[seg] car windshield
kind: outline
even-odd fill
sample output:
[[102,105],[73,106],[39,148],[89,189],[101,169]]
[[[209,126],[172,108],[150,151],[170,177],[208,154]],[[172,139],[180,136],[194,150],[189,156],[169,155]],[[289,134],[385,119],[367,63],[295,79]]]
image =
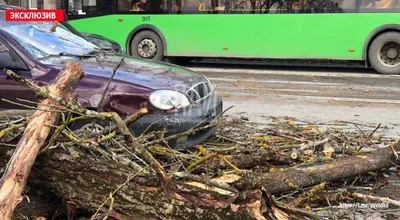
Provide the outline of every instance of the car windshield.
[[82,55],[86,55],[98,50],[98,47],[81,37],[76,35],[60,24],[53,33],[51,30],[55,23],[51,22],[8,22],[4,21],[0,21],[0,27],[9,34],[31,55],[38,59],[42,59],[54,55],[65,54]]

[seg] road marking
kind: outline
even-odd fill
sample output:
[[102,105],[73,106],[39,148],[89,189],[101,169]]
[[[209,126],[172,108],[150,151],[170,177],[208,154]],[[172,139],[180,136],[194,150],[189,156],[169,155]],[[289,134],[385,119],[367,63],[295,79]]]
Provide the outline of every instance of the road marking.
[[332,101],[330,100],[338,101],[357,102],[376,103],[399,104],[400,104],[400,100],[396,100],[378,99],[368,99],[360,98],[340,97],[334,97],[314,96],[304,96],[290,95],[286,95],[282,94],[284,95],[278,95],[281,97],[293,98],[308,99],[321,100],[325,100]]
[[194,67],[192,68],[188,67],[186,68],[196,72],[203,73],[213,73],[230,74],[234,73],[238,74],[273,75],[287,75],[310,76],[318,76],[341,77],[364,78],[371,78],[400,79],[400,75],[385,75],[365,73],[343,72],[337,73],[339,72],[322,72],[300,71],[274,70],[267,70],[245,69],[233,69],[211,68],[202,68]]
[[[292,92],[311,93],[318,93],[321,91],[317,90],[298,89],[282,89],[264,88],[256,88],[252,89],[244,88],[237,88],[226,86],[215,86],[215,88],[219,91],[227,92],[236,93],[239,91],[248,91],[250,90],[251,92],[258,91],[267,92],[271,92],[275,91],[280,92]],[[254,93],[250,93],[252,94]]]
[[240,79],[235,79],[223,78],[219,78],[209,77],[208,79],[211,81],[216,81],[235,82],[248,82],[261,83],[280,84],[290,84],[309,85],[315,85],[334,86],[341,86],[346,84],[336,83],[330,83],[314,82],[298,81],[270,80],[258,80]]
[[313,85],[317,86],[319,85],[332,87],[339,86],[340,89],[350,89],[354,91],[356,90],[371,91],[400,92],[400,88],[398,87],[387,87],[368,85],[357,85],[338,83],[331,83],[313,82],[301,81],[271,80],[260,80],[240,79],[220,78],[212,77],[208,77],[208,78],[216,87],[218,84],[218,82],[234,82],[251,83],[278,84],[288,84],[309,85]]
[[[278,97],[289,98],[308,100],[314,100],[333,101],[337,101],[354,102],[373,103],[394,104],[400,104],[400,100],[375,99],[352,98],[348,97],[336,97],[316,96],[296,95],[275,94],[267,94],[263,95],[264,100],[267,96],[272,96],[276,98]],[[226,92],[220,91],[219,93],[227,95],[229,95],[229,97],[233,97],[235,95],[255,96],[259,96],[253,93],[239,92],[235,92],[233,95],[232,92]]]
[[318,93],[321,91],[317,90],[304,90],[288,89],[269,89],[267,90],[275,91],[290,92],[295,92],[310,93]]

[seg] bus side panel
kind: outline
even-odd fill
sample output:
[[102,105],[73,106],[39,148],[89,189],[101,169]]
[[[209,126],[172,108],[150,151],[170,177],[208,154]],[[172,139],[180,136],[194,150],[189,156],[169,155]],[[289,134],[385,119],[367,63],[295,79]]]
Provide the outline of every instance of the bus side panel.
[[[364,42],[370,33],[378,27],[387,24],[400,24],[400,13],[339,13],[335,14],[215,14],[169,15],[114,15],[70,21],[79,31],[91,32],[108,37],[116,41],[124,48],[126,39],[132,29],[141,24],[151,24],[157,27],[164,35],[167,45],[167,56],[219,57],[256,58],[288,58],[311,59],[328,59],[361,60]],[[123,21],[119,22],[117,18],[123,18]],[[146,16],[150,18],[143,19]]]

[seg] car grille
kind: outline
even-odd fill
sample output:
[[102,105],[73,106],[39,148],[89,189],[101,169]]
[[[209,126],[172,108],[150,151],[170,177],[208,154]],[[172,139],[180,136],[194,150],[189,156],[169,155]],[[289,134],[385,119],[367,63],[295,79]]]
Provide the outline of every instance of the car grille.
[[190,88],[187,92],[187,94],[192,102],[198,102],[203,99],[210,95],[212,92],[212,87],[208,81],[204,82],[202,82],[197,84]]
[[220,102],[217,106],[215,110],[216,112],[217,117],[218,115],[222,114],[223,110],[222,102]]
[[212,123],[218,118],[222,115],[223,111],[223,106],[221,101],[220,103],[208,112],[207,117],[207,124]]

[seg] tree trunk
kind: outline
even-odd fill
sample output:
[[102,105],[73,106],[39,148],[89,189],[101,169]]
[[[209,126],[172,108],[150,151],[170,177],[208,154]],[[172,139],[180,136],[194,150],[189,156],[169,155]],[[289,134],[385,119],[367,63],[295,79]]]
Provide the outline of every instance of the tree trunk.
[[[179,183],[174,192],[162,190],[160,180],[157,176],[143,173],[138,175],[113,195],[112,212],[108,213],[113,216],[119,216],[118,219],[248,219],[275,219],[287,219],[285,213],[273,204],[269,198],[264,198],[262,190],[256,189],[246,193],[246,199],[237,199],[237,195],[223,190],[202,190],[194,185]],[[135,174],[129,166],[118,163],[111,159],[92,154],[75,146],[64,146],[43,153],[38,156],[31,173],[28,183],[31,189],[47,191],[59,196],[68,208],[69,218],[86,213],[94,213],[116,188],[125,182],[131,176]],[[101,210],[104,214],[110,207],[110,201],[108,201]],[[47,217],[51,217],[55,212],[50,212]],[[35,213],[31,209],[29,213]]]
[[[293,190],[287,180],[293,183],[293,186],[300,188],[318,184],[324,181],[333,181],[351,177],[364,173],[390,167],[400,162],[395,158],[392,147],[377,150],[372,154],[365,154],[315,166],[292,169],[275,173],[250,174],[244,175],[230,184],[239,190],[239,196],[222,190],[202,190],[191,185],[180,183],[174,193],[160,190],[160,181],[155,174],[139,174],[113,195],[114,201],[111,214],[122,216],[126,219],[198,219],[204,218],[211,219],[253,219],[257,216],[262,219],[269,215],[279,216],[281,209],[263,203],[261,186],[265,187],[267,192],[278,194],[285,191]],[[74,210],[76,215],[86,212],[94,213],[116,188],[125,182],[131,175],[135,174],[130,167],[98,155],[94,155],[83,149],[75,146],[64,146],[45,152],[38,156],[29,179],[30,188],[47,190],[61,197],[70,210]],[[102,209],[103,213],[109,209],[109,200]],[[400,145],[395,145],[394,150],[399,151]],[[267,207],[266,212],[262,212],[263,207]]]
[[282,172],[265,173],[257,174],[250,174],[235,182],[234,186],[240,190],[256,188],[263,186],[272,194],[277,194],[292,190],[295,188],[302,188],[316,185],[325,181],[332,182],[366,173],[372,171],[376,171],[385,168],[389,168],[395,165],[400,165],[400,161],[393,151],[400,152],[400,142],[392,147],[388,147],[379,149],[370,154],[364,154],[336,160],[332,162],[305,167],[291,168]]
[[[21,195],[23,191],[32,166],[39,151],[49,134],[51,126],[55,124],[59,115],[55,110],[59,111],[59,104],[49,99],[45,99],[40,101],[37,111],[30,117],[24,133],[17,145],[16,149],[10,160],[0,181],[0,219],[11,219],[11,217],[15,208],[22,200]],[[64,68],[53,82],[49,85],[48,90],[49,92],[65,99],[71,96],[83,74],[81,67],[78,63],[71,62],[67,62]]]

